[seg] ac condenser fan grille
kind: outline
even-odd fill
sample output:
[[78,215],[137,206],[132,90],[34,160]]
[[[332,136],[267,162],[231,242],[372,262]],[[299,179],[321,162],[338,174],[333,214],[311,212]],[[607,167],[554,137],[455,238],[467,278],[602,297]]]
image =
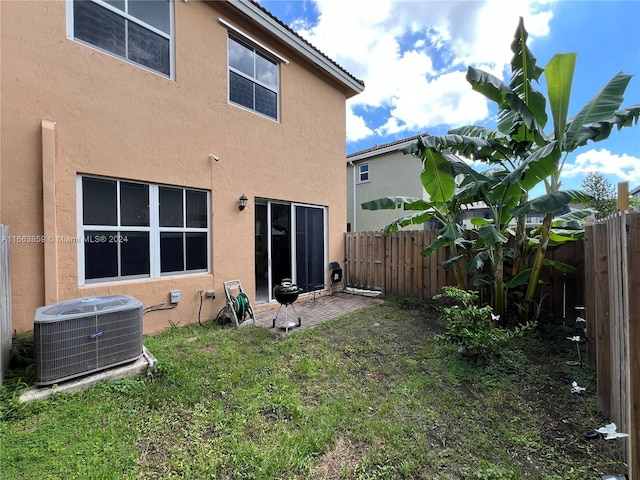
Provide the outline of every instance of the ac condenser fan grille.
[[[127,300],[116,305],[112,304],[102,313],[97,313],[95,308],[92,314],[77,314],[78,310],[72,308],[66,310],[69,314],[58,314],[56,310],[49,312],[54,307],[43,307],[37,311],[34,329],[36,372],[36,380],[39,385],[53,384],[69,379],[135,360],[141,356],[143,348],[142,333],[142,303],[132,297],[121,297]],[[55,319],[51,320],[49,313],[53,313]],[[84,298],[84,306],[90,306]]]

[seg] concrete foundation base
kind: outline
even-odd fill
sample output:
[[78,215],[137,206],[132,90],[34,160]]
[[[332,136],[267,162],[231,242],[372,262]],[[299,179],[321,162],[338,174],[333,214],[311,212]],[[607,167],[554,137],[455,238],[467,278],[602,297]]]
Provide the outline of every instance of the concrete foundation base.
[[143,346],[143,356],[131,363],[95,373],[81,378],[68,381],[48,387],[35,388],[31,388],[25,391],[18,399],[22,402],[26,402],[36,400],[43,400],[56,393],[62,392],[67,393],[73,393],[88,388],[101,382],[106,382],[119,380],[125,378],[135,378],[139,377],[146,372],[155,370],[157,363],[156,358]]

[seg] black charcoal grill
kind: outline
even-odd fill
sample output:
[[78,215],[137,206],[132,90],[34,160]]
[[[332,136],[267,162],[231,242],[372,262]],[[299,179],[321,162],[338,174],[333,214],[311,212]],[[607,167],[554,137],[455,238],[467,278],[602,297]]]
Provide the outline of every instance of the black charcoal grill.
[[288,307],[291,306],[297,318],[297,326],[301,327],[301,317],[298,316],[293,304],[297,299],[302,290],[296,285],[292,283],[291,279],[286,278],[281,281],[282,282],[274,287],[273,292],[275,298],[280,304],[276,316],[273,320],[272,328],[275,328],[277,320],[280,310],[284,304],[285,308],[285,318],[283,327],[288,334],[288,328],[296,326],[296,322],[289,322],[288,317]]

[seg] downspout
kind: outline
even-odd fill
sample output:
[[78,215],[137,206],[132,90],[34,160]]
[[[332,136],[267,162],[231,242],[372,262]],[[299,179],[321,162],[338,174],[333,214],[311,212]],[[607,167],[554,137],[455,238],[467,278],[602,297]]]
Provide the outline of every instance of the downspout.
[[355,168],[356,168],[352,161],[348,161],[348,163],[353,169],[353,192],[352,196],[353,204],[353,215],[352,219],[353,223],[352,226],[352,230],[353,232],[357,231],[357,226],[356,219],[357,215],[356,210],[356,177]]

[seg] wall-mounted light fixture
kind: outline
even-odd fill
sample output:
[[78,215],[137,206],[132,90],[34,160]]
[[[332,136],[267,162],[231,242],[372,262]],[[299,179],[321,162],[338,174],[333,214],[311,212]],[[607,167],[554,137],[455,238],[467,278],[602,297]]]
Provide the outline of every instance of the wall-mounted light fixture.
[[247,201],[248,199],[244,193],[239,197],[239,202],[240,202],[239,206],[239,210],[241,211],[244,210],[247,204]]

